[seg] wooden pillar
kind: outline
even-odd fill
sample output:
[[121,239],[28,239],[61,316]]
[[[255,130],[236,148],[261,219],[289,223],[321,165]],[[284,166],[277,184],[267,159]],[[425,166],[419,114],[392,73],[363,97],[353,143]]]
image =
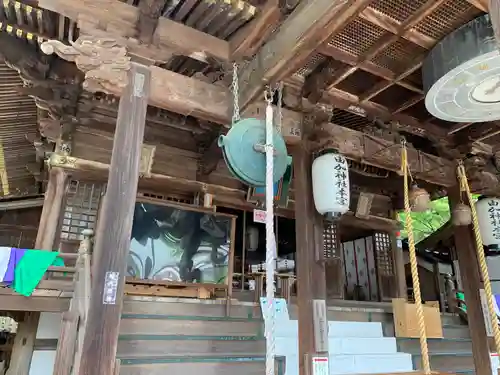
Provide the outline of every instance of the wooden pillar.
[[396,298],[402,298],[407,299],[407,292],[406,275],[405,268],[404,257],[401,240],[398,233],[390,233],[392,250],[394,262],[394,268],[396,280],[396,284],[395,286],[396,292],[395,294]]
[[32,312],[26,312],[23,321],[19,322],[18,329],[14,340],[11,361],[8,369],[6,375],[28,375],[30,367],[39,319],[40,313]]
[[313,300],[325,300],[326,296],[325,269],[323,263],[317,261],[317,256],[323,253],[323,224],[321,216],[316,211],[313,203],[311,170],[312,162],[311,153],[302,145],[293,150],[294,164],[295,209],[296,231],[296,257],[295,261],[297,276],[298,331],[299,351],[299,375],[310,374],[310,366],[311,356],[316,353],[313,305]]
[[[483,287],[481,280],[475,247],[475,242],[471,225],[467,227],[459,226],[454,228],[454,239],[460,272],[462,278],[465,300],[467,307],[467,315],[470,334],[472,341],[472,351],[476,374],[492,374],[487,333],[481,302],[480,291]],[[452,210],[459,201],[460,193],[458,186],[449,192],[450,209]]]
[[44,203],[41,216],[35,245],[36,249],[51,250],[49,251],[58,250],[60,239],[60,230],[62,217],[61,216],[64,208],[66,188],[67,188],[68,176],[66,172],[62,169],[57,167],[52,167],[49,172],[48,182],[45,194]]
[[[35,248],[54,251],[58,248],[60,237],[61,216],[63,211],[65,200],[65,195],[68,177],[65,171],[60,168],[50,168],[48,182],[45,194],[44,202],[35,244]],[[13,346],[11,360],[7,375],[28,375],[31,363],[40,313],[36,312],[27,313],[25,321],[21,322],[19,331]]]
[[79,375],[112,375],[115,367],[117,344],[122,306],[126,264],[129,251],[134,209],[136,199],[140,162],[151,76],[149,68],[133,63],[128,73],[128,82],[120,101],[106,194],[103,199],[102,211],[99,219],[95,237],[94,268],[88,318],[84,341]]

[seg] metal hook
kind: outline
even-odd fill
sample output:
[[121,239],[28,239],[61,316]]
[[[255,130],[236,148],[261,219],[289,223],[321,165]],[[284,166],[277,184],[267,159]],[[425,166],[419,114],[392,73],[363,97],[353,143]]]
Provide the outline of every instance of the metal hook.
[[273,94],[274,94],[272,89],[269,85],[265,87],[264,96],[265,101],[269,104],[271,104],[273,99]]

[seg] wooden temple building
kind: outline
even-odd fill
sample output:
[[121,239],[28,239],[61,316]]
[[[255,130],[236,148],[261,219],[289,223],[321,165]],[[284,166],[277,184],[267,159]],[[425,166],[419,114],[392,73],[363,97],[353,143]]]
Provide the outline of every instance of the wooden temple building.
[[[16,329],[0,337],[0,375],[88,375],[229,374],[238,371],[246,375],[264,373],[263,318],[259,303],[266,282],[263,273],[265,232],[257,217],[263,201],[259,192],[236,179],[227,166],[217,140],[230,129],[236,109],[243,117],[266,118],[265,92],[271,88],[274,117],[292,159],[288,180],[282,179],[275,210],[277,252],[276,293],[287,301],[291,320],[298,320],[298,347],[295,354],[276,353],[277,375],[321,375],[310,359],[330,355],[330,374],[423,372],[422,354],[411,328],[417,321],[400,317],[409,289],[406,243],[401,244],[398,214],[405,206],[401,167],[402,139],[406,143],[410,176],[434,199],[448,197],[451,209],[468,204],[457,178],[457,166],[463,162],[472,192],[496,198],[500,193],[500,127],[495,90],[478,88],[477,102],[487,107],[451,108],[460,96],[438,79],[480,57],[475,46],[496,42],[490,22],[486,37],[480,33],[482,23],[500,19],[500,5],[494,0],[425,0],[4,0],[0,5],[0,247],[57,251],[65,266],[53,264],[30,296],[22,296],[0,283],[0,314],[17,322]],[[422,296],[431,312],[426,320],[431,367],[434,371],[482,375],[496,374],[494,348],[481,297],[484,287],[471,226],[454,226],[451,222],[417,246]],[[349,160],[350,210],[334,223],[325,220],[315,209],[310,165],[322,149],[333,149]],[[448,273],[455,289],[463,292],[467,309],[465,318],[446,289]],[[477,64],[477,75],[498,72],[496,56]],[[318,326],[334,322],[340,328],[326,333],[331,348],[319,338]],[[332,335],[373,329],[381,335],[328,338]],[[388,352],[376,352],[375,339],[395,344]],[[467,74],[457,74],[450,82],[466,88]],[[318,306],[323,306],[326,317],[318,324]]]

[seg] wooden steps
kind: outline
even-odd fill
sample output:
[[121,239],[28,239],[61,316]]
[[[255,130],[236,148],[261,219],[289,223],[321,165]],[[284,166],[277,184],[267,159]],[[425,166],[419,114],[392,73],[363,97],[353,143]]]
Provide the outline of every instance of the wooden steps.
[[[468,353],[455,353],[435,352],[430,354],[430,361],[431,369],[435,371],[445,371],[453,373],[453,372],[465,369],[474,369],[474,363],[473,359],[472,352]],[[422,370],[421,355],[412,355],[414,366],[417,370]]]
[[215,300],[207,300],[200,304],[200,301],[177,298],[170,298],[166,299],[141,297],[129,297],[124,301],[123,314],[152,314],[193,317],[214,317],[247,318],[262,319],[260,307],[252,303],[243,304],[239,303],[231,306],[229,310],[229,315],[226,314],[227,310],[225,301]]
[[130,295],[136,295],[162,297],[175,297],[186,298],[209,299],[213,297],[218,290],[226,290],[227,286],[223,284],[212,284],[190,283],[155,280],[149,280],[127,278],[125,286],[125,294]]
[[[443,324],[443,337],[448,338],[470,338],[470,334],[469,329],[467,325],[451,324]],[[395,336],[394,333],[394,326],[392,322],[390,323],[384,323],[384,335],[391,337]]]
[[[265,341],[263,335],[264,324],[255,306],[236,305],[231,307],[228,317],[225,303],[218,301],[197,301],[170,299],[166,301],[140,301],[127,299],[124,303],[117,354],[120,361],[120,375],[195,375],[200,373],[204,375],[262,375],[265,371]],[[277,375],[284,375],[284,357],[276,360]]]
[[[221,355],[219,356],[164,356],[156,358],[121,358],[120,375],[194,375],[198,374],[209,375],[232,375],[236,374],[247,375],[261,375],[265,373],[265,356],[245,356]],[[276,375],[284,375],[284,364],[281,358],[276,361]]]
[[259,320],[239,318],[216,318],[184,316],[161,315],[149,314],[123,314],[120,326],[120,334],[170,335],[186,335],[184,334],[214,336],[218,335],[237,336],[253,336],[262,335],[263,326],[263,322]]
[[[470,353],[472,343],[471,339],[467,338],[448,338],[438,339],[428,338],[428,347],[430,352],[462,353]],[[409,338],[397,338],[398,351],[414,354],[420,354],[420,344],[419,339]]]
[[181,336],[175,335],[135,335],[120,335],[118,345],[118,355],[128,357],[156,357],[168,353],[171,355],[182,355],[188,353],[195,355],[209,354],[212,355],[220,355],[224,353],[262,355],[265,351],[265,339],[254,336],[203,336],[185,335]]

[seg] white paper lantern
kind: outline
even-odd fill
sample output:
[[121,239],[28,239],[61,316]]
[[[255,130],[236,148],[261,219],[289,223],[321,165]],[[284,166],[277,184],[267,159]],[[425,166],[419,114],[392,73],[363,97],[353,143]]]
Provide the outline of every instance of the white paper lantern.
[[480,231],[484,247],[485,246],[491,250],[498,250],[500,247],[500,198],[488,198],[484,197],[479,199],[475,205],[477,213]]
[[350,196],[350,192],[348,166],[346,159],[342,155],[333,153],[327,153],[315,159],[312,166],[312,176],[313,194],[316,210],[321,214],[331,218],[335,218],[344,214],[349,210]]

